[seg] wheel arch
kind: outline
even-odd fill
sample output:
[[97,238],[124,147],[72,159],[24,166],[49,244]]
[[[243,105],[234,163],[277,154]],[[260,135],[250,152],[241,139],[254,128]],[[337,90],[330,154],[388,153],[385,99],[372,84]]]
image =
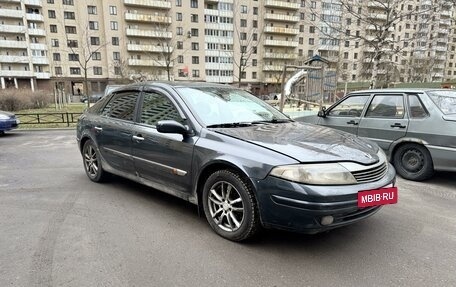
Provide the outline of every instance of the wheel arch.
[[398,141],[394,142],[391,146],[389,150],[389,156],[390,162],[393,162],[394,156],[398,149],[400,147],[407,144],[418,144],[422,146],[428,150],[428,152],[430,152],[428,148],[427,148],[428,142],[425,141],[421,139],[415,138],[402,138]]

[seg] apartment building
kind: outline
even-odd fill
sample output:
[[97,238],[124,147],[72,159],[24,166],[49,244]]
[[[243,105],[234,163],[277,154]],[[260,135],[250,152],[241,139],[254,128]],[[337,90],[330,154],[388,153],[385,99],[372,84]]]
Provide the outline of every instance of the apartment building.
[[[226,0],[90,0],[86,1],[68,0],[0,0],[0,88],[52,89],[56,87],[74,95],[84,90],[84,79],[87,77],[89,93],[102,91],[107,84],[144,80],[203,81],[232,84],[251,89],[256,95],[280,91],[281,75],[285,64],[303,65],[311,56],[319,55],[329,62],[328,70],[332,69],[339,81],[353,82],[370,81],[374,73],[380,81],[398,82],[413,81],[442,81],[456,76],[456,68],[452,63],[455,52],[451,27],[453,8],[447,0],[377,0],[369,1],[351,0],[349,6],[334,0],[254,0],[248,1]],[[380,28],[388,21],[391,2],[395,5],[393,10],[406,16],[388,29],[386,38],[378,38]],[[378,47],[378,41],[383,41],[382,48]]]

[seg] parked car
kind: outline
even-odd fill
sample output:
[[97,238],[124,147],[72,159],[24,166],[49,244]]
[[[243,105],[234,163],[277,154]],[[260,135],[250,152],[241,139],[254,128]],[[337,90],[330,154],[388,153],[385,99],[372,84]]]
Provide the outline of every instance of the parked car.
[[18,127],[20,123],[20,121],[16,116],[15,114],[8,112],[4,111],[0,111],[0,135],[2,135],[7,131],[14,129]]
[[101,99],[104,95],[105,94],[98,93],[94,93],[89,97],[85,95],[81,96],[80,101],[84,103],[87,103],[88,100],[90,100],[90,103],[95,103]]
[[315,233],[354,223],[376,213],[382,205],[397,202],[397,190],[395,186],[395,170],[387,161],[386,155],[376,144],[367,142],[347,133],[323,127],[295,122],[263,101],[245,91],[228,86],[203,83],[149,83],[131,84],[118,89],[91,107],[80,117],[77,127],[77,139],[86,173],[90,180],[98,182],[105,180],[108,173],[124,177],[168,193],[196,204],[216,233],[229,240],[240,241],[255,235],[260,227],[285,229],[300,232]]
[[425,90],[411,89],[385,89],[381,90],[365,90],[351,93],[327,109],[320,111],[318,115],[299,118],[297,120],[339,129],[357,135],[362,138],[372,140],[384,149],[397,170],[398,174],[407,179],[420,181],[430,178],[435,170],[450,171],[456,171],[456,91],[445,89],[429,89]]

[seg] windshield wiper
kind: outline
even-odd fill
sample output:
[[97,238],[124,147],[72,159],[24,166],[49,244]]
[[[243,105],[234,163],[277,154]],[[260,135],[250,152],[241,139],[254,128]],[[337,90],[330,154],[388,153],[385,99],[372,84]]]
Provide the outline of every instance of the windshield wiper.
[[231,123],[224,123],[208,125],[207,128],[225,128],[242,127],[246,127],[254,125],[251,123],[253,122],[235,122]]
[[274,118],[270,120],[266,120],[256,121],[252,122],[252,124],[273,123],[284,123],[293,122],[293,120],[289,119],[278,119]]

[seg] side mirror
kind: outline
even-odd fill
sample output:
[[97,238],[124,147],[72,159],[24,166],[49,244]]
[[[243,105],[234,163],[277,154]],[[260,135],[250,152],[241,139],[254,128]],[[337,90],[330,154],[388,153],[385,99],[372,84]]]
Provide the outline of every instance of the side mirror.
[[322,118],[326,117],[326,108],[324,107],[323,106],[321,110],[319,110],[319,111],[317,115],[319,116],[317,117],[324,117]]
[[193,134],[191,130],[187,127],[176,121],[172,120],[162,120],[164,121],[159,121],[156,126],[157,131],[161,133],[172,133],[181,134],[184,136],[190,136]]

